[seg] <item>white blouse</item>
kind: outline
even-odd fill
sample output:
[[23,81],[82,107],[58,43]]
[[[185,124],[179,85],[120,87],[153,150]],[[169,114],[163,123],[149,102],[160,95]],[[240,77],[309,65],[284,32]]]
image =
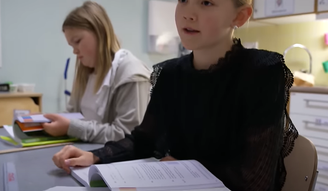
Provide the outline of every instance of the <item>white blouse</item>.
[[98,109],[96,103],[98,96],[95,92],[94,94],[94,90],[96,79],[96,75],[94,74],[90,74],[88,80],[85,91],[81,100],[80,106],[81,110],[82,113],[86,121],[87,120],[94,120],[98,122],[101,122],[102,120],[100,116],[96,114]]
[[115,76],[116,70],[119,65],[119,64],[127,53],[124,49],[122,49],[117,52],[116,53],[114,59],[112,63],[112,66],[105,77],[101,86],[97,93],[94,93],[94,88],[96,80],[96,74],[90,74],[89,77],[84,94],[81,100],[80,104],[80,108],[85,120],[89,121],[90,120],[94,120],[100,123],[101,123],[104,117],[104,115],[109,95],[109,88],[111,84],[111,76]]

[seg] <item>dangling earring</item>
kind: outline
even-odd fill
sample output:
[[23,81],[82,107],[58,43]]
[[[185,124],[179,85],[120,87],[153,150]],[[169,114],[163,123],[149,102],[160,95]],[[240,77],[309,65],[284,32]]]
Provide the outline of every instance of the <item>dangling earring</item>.
[[234,31],[235,30],[239,28],[236,24],[234,27]]

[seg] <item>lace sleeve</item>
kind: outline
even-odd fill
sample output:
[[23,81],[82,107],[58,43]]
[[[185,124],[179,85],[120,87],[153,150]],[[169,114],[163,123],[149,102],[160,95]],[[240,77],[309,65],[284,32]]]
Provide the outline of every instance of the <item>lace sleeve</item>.
[[[284,163],[284,157],[289,153],[285,150],[291,151],[295,136],[296,129],[292,124],[286,112],[286,108],[289,97],[289,90],[291,83],[291,76],[289,69],[287,68],[281,55],[276,54],[278,63],[266,63],[269,65],[261,69],[255,73],[256,77],[254,83],[254,88],[250,88],[252,92],[247,96],[248,102],[246,102],[248,108],[246,121],[249,124],[245,134],[246,139],[245,150],[243,154],[245,161],[242,168],[242,175],[245,181],[245,186],[246,190],[258,191],[267,190],[281,190],[285,181],[286,173]],[[289,130],[285,130],[286,124],[289,124]]]
[[[243,95],[243,105],[240,107],[244,116],[239,120],[244,120],[240,132],[244,138],[242,148],[238,151],[242,151],[239,162],[229,166],[224,166],[206,161],[201,162],[223,181],[229,189],[241,191],[266,191],[281,190],[285,180],[286,174],[283,159],[286,155],[286,150],[290,150],[296,130],[290,122],[289,129],[291,133],[286,133],[285,126],[287,117],[286,112],[286,106],[290,84],[290,75],[282,62],[264,67],[257,71],[250,72],[245,80],[248,85],[248,90]],[[290,140],[287,144],[285,140]]]
[[151,95],[152,95],[149,103],[142,123],[133,130],[130,135],[126,134],[124,139],[122,139],[116,142],[112,141],[107,142],[104,147],[99,149],[93,150],[91,152],[100,159],[100,163],[107,163],[123,161],[137,159],[152,157],[155,150],[155,143],[157,139],[158,135],[158,131],[156,129],[156,118],[158,109],[160,102],[158,101],[160,93],[158,93],[160,84],[161,83],[157,82],[164,63],[159,64],[154,66],[154,70],[151,75],[151,82],[152,86]]
[[[296,128],[292,122],[286,108],[285,113],[285,120],[284,139],[284,144],[282,150],[282,155],[284,158],[288,156],[290,154],[294,147],[294,144],[295,140],[298,136],[298,132]],[[286,103],[285,107],[287,108],[287,105],[289,101],[290,93],[290,88],[291,88],[294,81],[293,75],[289,69],[286,65],[283,65],[284,70],[285,82],[285,97]]]
[[[286,172],[284,164],[284,157],[286,157],[292,149],[295,140],[297,136],[297,131],[289,119],[286,108],[289,98],[289,92],[292,82],[292,75],[287,67],[284,63],[282,56],[277,54],[278,59],[279,63],[267,63],[270,65],[264,69],[261,69],[256,75],[258,87],[253,90],[253,97],[248,104],[248,108],[251,108],[248,113],[248,117],[250,126],[245,134],[247,138],[244,156],[246,162],[243,166],[242,171],[243,176],[247,182],[246,185],[247,190],[257,191],[264,190],[281,190],[285,181],[286,176]],[[286,125],[288,125],[288,129],[285,129]]]

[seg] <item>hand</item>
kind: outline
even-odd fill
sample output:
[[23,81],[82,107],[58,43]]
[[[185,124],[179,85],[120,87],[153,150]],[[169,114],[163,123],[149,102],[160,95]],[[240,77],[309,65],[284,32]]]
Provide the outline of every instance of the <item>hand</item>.
[[52,121],[49,123],[43,123],[42,125],[44,129],[45,132],[52,136],[62,136],[66,135],[69,127],[70,121],[70,120],[66,118],[56,114],[45,114],[44,117]]
[[170,156],[167,156],[163,158],[159,161],[175,161],[176,159]]
[[70,145],[67,145],[60,151],[54,155],[52,160],[58,168],[60,168],[64,169],[67,173],[71,173],[70,167],[81,166],[89,166],[95,163],[99,162],[99,158],[93,155],[93,153],[85,151],[82,150]]

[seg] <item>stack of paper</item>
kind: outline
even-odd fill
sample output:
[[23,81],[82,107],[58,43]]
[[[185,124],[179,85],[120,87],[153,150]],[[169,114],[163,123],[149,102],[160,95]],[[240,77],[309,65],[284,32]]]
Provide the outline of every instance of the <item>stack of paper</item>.
[[[15,115],[14,111],[14,118],[12,126],[3,126],[9,135],[10,136],[0,136],[0,140],[12,145],[20,147],[27,147],[44,145],[62,143],[69,142],[78,141],[78,139],[66,136],[58,137],[53,137],[49,135],[43,130],[42,123],[52,122],[41,114],[29,115]],[[69,119],[83,119],[83,116],[79,113],[61,113],[60,115]],[[20,110],[19,113],[23,113]]]

